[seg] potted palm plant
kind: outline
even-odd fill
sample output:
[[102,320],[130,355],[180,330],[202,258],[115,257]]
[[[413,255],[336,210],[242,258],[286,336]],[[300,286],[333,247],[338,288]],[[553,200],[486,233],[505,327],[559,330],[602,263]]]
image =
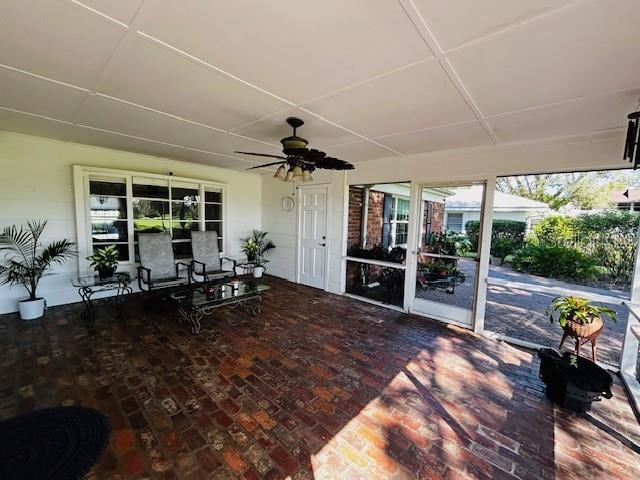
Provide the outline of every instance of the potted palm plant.
[[90,266],[94,268],[98,273],[100,278],[102,279],[111,277],[117,270],[119,253],[115,245],[111,245],[97,249],[93,255],[86,257],[91,262]]
[[248,262],[255,262],[254,275],[255,278],[261,278],[265,270],[265,257],[271,250],[275,248],[275,244],[271,240],[267,239],[268,232],[264,232],[259,230],[253,230],[251,235],[241,239],[242,241],[241,249],[246,254]]
[[604,325],[603,316],[608,316],[611,320],[616,321],[617,315],[615,311],[608,307],[600,305],[594,305],[587,299],[571,296],[557,298],[552,301],[549,314],[552,322],[554,321],[553,312],[558,312],[558,322],[565,332],[564,340],[568,336],[578,339],[591,339],[598,335]]
[[28,292],[28,297],[19,302],[20,319],[29,320],[42,317],[46,304],[45,299],[37,296],[37,289],[40,281],[53,264],[62,264],[69,258],[76,255],[73,243],[66,239],[55,241],[45,246],[41,244],[40,238],[46,226],[47,221],[28,221],[26,229],[23,225],[18,229],[15,225],[4,229],[2,233],[2,241],[0,245],[0,250],[4,255],[3,264],[0,265],[0,283],[13,285],[18,284],[22,285]]

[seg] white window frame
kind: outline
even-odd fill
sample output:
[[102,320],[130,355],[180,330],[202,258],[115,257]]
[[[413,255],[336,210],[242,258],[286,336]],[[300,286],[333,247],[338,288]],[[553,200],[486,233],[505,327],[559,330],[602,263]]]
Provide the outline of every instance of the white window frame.
[[[407,242],[399,244],[396,243],[397,229],[398,224],[407,224],[407,233],[410,219],[410,199],[411,198],[397,195],[392,195],[392,209],[393,215],[389,222],[391,226],[390,231],[391,238],[390,247],[393,248],[400,246],[406,248]],[[409,204],[409,208],[407,211],[407,220],[397,220],[398,210],[397,206],[398,204],[398,200],[406,200]],[[408,239],[408,232],[407,234],[407,241]]]
[[135,256],[133,206],[133,177],[140,177],[158,180],[167,181],[169,188],[169,208],[171,208],[171,190],[172,182],[198,184],[200,198],[199,207],[199,231],[205,231],[205,187],[212,187],[220,189],[222,196],[222,248],[221,255],[225,255],[227,248],[227,195],[225,183],[193,178],[159,174],[136,171],[74,165],[73,170],[76,217],[76,225],[79,273],[90,272],[89,261],[85,258],[93,252],[93,243],[91,231],[89,182],[90,176],[100,176],[124,179],[126,184],[127,227],[128,235],[129,260],[119,262],[119,267],[125,270],[132,271],[136,268]]
[[464,217],[465,217],[463,212],[446,212],[445,225],[445,229],[446,231],[450,231],[449,226],[449,217],[451,214],[460,216],[460,230],[458,231],[450,230],[455,232],[456,233],[465,233],[465,230],[464,225],[465,227]]

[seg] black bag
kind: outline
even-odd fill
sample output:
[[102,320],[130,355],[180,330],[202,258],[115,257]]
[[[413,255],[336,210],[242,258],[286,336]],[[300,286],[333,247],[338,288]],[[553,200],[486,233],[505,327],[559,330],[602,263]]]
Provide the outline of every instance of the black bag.
[[554,350],[544,348],[539,350],[538,355],[541,360],[539,376],[545,384],[547,397],[561,406],[578,413],[584,413],[590,409],[592,401],[600,401],[601,397],[612,398],[611,390],[613,379],[607,371],[593,362],[581,357],[577,357],[566,351],[562,357]]

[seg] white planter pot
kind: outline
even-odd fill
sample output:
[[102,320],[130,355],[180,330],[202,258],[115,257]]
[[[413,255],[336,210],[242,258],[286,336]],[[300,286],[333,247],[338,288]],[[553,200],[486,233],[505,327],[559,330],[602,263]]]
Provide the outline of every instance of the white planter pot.
[[43,298],[38,298],[38,299],[31,301],[27,299],[19,301],[19,306],[20,318],[23,320],[31,320],[40,318],[43,316],[46,305],[46,300]]
[[253,274],[254,278],[262,278],[263,274],[264,274],[265,268],[261,266],[256,266],[254,269]]

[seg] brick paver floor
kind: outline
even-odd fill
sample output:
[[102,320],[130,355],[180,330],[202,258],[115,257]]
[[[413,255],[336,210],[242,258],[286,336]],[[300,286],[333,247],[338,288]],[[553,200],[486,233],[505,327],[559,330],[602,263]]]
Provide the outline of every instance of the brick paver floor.
[[43,320],[21,323],[14,314],[0,317],[1,419],[38,408],[75,404],[96,407],[107,415],[114,431],[109,445],[88,479],[261,479],[388,479],[431,478],[462,479],[640,478],[640,430],[618,378],[615,383],[614,398],[597,403],[589,416],[576,416],[552,405],[545,397],[537,374],[539,363],[534,352],[499,343],[462,330],[275,279],[267,279],[274,287],[265,294],[263,315],[255,319],[239,309],[220,312],[206,320],[198,337],[177,322],[173,307],[135,295],[129,299],[127,324],[122,325],[106,310],[99,315],[96,331],[87,331],[79,321],[79,305],[51,308]]

